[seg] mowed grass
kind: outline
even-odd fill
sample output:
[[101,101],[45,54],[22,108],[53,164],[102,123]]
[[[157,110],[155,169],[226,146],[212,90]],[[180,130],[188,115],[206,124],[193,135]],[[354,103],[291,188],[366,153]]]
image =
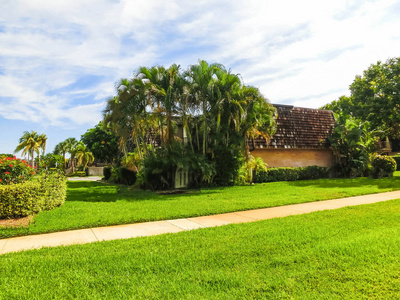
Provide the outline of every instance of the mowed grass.
[[0,299],[399,299],[400,292],[400,199],[384,202],[250,223],[225,226],[151,237],[56,248],[51,248],[4,255],[0,256]]
[[375,180],[368,178],[344,179],[326,179],[290,182],[279,182],[259,184],[247,186],[222,187],[188,191],[188,194],[170,195],[161,195],[150,191],[136,190],[130,190],[125,186],[110,185],[97,182],[68,182],[67,199],[64,205],[51,211],[42,212],[35,216],[31,225],[26,228],[0,228],[0,238],[83,228],[132,223],[207,215],[260,208],[277,206],[338,198],[396,190],[400,189],[400,172],[396,172],[394,177]]

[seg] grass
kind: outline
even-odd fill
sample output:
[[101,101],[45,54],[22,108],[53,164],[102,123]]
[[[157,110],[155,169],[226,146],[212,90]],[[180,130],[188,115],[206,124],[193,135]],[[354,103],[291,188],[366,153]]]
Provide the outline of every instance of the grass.
[[110,185],[97,182],[68,182],[67,199],[63,206],[47,212],[37,214],[28,228],[0,228],[0,238],[92,227],[180,218],[213,214],[300,203],[375,193],[396,190],[400,189],[400,172],[396,172],[395,177],[375,180],[368,178],[344,179],[326,179],[290,182],[281,182],[258,184],[251,186],[243,186],[212,188],[192,191],[188,194],[172,195],[160,195],[151,191],[129,190],[125,186]]
[[150,237],[65,247],[42,249],[0,256],[0,299],[243,299],[398,299],[400,292],[400,199],[385,202],[256,222]]

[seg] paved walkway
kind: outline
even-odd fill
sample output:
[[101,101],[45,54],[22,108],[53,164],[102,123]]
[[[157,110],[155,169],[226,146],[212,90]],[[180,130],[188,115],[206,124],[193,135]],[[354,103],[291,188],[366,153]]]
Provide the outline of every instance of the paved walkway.
[[308,213],[317,211],[337,209],[342,207],[368,204],[400,198],[400,191],[394,191],[383,193],[345,198],[323,201],[268,208],[243,211],[207,216],[161,221],[104,227],[100,227],[85,229],[19,237],[6,239],[0,239],[0,255],[11,252],[15,252],[32,249],[38,249],[42,247],[52,247],[97,242],[120,239],[124,239],[178,232],[237,223],[242,223]]
[[100,176],[90,176],[86,177],[68,177],[68,181],[99,181],[103,178]]

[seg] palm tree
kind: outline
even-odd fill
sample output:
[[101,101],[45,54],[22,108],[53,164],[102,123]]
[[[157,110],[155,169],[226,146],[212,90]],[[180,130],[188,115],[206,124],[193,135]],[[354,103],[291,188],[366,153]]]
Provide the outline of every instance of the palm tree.
[[77,160],[78,160],[78,165],[83,165],[85,170],[85,167],[86,169],[88,163],[90,163],[94,161],[94,157],[92,153],[89,150],[83,143],[79,143],[76,147],[76,152],[75,152]]
[[78,144],[78,142],[75,138],[71,137],[69,139],[68,137],[65,141],[67,144],[67,151],[70,155],[70,165],[72,169],[72,172],[74,172],[75,162],[75,158],[76,148]]
[[[38,141],[40,148],[41,150],[42,148],[42,156],[46,155],[45,154],[47,140],[48,138],[46,134],[40,134],[38,137],[37,141]],[[38,157],[39,165],[40,167],[40,156],[38,153]]]
[[22,155],[24,155],[28,154],[28,160],[30,157],[31,161],[31,165],[33,168],[34,164],[34,154],[35,152],[39,154],[39,150],[41,145],[39,141],[39,136],[37,132],[35,131],[27,132],[29,131],[24,131],[22,136],[19,140],[19,144],[18,145],[14,151],[14,153],[18,152],[22,150]]
[[263,97],[257,88],[250,86],[243,86],[240,92],[240,96],[244,101],[243,109],[244,111],[241,129],[241,135],[245,144],[245,153],[246,161],[249,161],[249,147],[248,143],[249,139],[253,139],[259,136],[262,136],[267,139],[275,133],[276,129],[276,121],[275,123],[276,109],[268,103],[268,100]]
[[66,169],[66,157],[65,159],[66,154],[69,150],[69,145],[67,141],[63,141],[56,145],[54,150],[54,154],[62,155],[64,160],[64,172]]
[[207,147],[207,135],[208,129],[207,122],[208,110],[210,106],[210,102],[212,102],[214,97],[215,78],[216,72],[220,70],[224,70],[224,67],[220,64],[209,64],[203,60],[199,60],[199,63],[196,65],[191,65],[188,70],[185,74],[188,78],[191,83],[192,88],[192,92],[197,104],[201,105],[201,111],[203,122],[202,127],[203,135],[203,155],[205,155]]

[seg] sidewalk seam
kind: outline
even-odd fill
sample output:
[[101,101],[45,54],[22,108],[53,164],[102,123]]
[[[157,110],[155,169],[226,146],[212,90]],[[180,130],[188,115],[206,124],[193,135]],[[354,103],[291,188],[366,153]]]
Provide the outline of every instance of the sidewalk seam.
[[4,250],[8,242],[8,239],[6,239],[6,241],[3,246],[0,250],[0,254],[3,254],[3,250]]
[[[172,225],[179,228],[184,230],[185,231],[196,230],[194,229],[188,229],[178,225],[171,222],[172,221],[176,220],[177,219],[173,219],[171,220],[167,220],[165,221]],[[183,220],[185,220],[189,222],[193,223],[200,226],[200,228],[205,228],[204,227],[204,226],[200,224],[186,218],[183,218]],[[199,228],[195,228],[198,229],[199,229]]]
[[[242,212],[246,212],[244,211],[236,211],[238,212],[233,212],[233,214],[238,215],[236,216],[248,218],[256,221],[260,220],[260,219],[252,217],[246,216],[239,214]],[[264,208],[267,209],[269,208]]]
[[97,242],[101,242],[100,241],[93,230],[93,228],[90,228],[91,231],[95,238],[96,238]]

